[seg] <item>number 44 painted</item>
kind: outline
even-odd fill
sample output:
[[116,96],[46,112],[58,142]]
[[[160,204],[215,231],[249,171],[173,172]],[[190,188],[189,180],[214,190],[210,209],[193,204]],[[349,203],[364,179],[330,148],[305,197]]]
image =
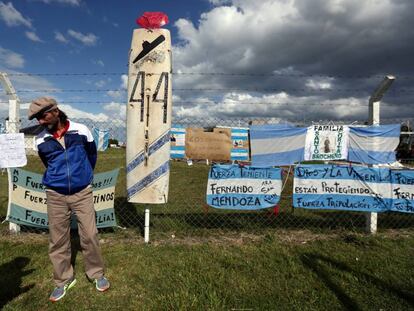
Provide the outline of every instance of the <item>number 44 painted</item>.
[[[152,102],[158,102],[163,103],[163,123],[167,123],[168,94],[168,84],[169,72],[162,72],[158,81],[156,89],[152,97]],[[144,101],[145,95],[144,97],[145,83],[145,72],[143,71],[138,72],[133,88],[128,102],[136,102],[140,103],[141,112],[140,113],[140,121],[143,122],[144,120],[144,105],[145,105]],[[164,97],[161,99],[157,98],[162,84],[164,84]],[[139,94],[139,98],[135,98],[137,90],[138,84],[140,84]]]

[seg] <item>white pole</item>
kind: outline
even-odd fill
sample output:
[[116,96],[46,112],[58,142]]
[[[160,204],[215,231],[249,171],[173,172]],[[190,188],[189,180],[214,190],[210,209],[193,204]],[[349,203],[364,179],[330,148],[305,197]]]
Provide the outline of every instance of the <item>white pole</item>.
[[149,230],[150,220],[149,222],[150,217],[150,213],[149,209],[145,209],[145,219],[144,236],[144,242],[148,244],[149,242]]
[[[383,96],[396,78],[393,76],[386,76],[377,88],[372,95],[369,100],[369,125],[380,125],[380,102]],[[375,234],[377,231],[377,226],[378,214],[374,212],[369,212],[371,213],[367,213],[366,222],[366,230],[368,233]],[[372,167],[376,167],[376,165],[372,165]]]

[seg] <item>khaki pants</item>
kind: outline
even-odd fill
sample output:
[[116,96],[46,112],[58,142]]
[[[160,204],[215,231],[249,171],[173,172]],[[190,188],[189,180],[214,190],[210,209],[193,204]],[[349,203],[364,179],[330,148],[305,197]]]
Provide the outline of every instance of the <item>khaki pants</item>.
[[71,264],[70,220],[72,210],[76,215],[80,239],[80,243],[85,265],[86,275],[91,279],[100,278],[104,273],[104,265],[100,249],[96,226],[95,213],[93,206],[93,200],[92,187],[90,186],[77,193],[72,195],[62,195],[50,189],[46,189],[47,203],[47,208],[49,223],[49,256],[53,266],[53,270],[54,280],[57,286],[63,286],[74,274],[73,268]]

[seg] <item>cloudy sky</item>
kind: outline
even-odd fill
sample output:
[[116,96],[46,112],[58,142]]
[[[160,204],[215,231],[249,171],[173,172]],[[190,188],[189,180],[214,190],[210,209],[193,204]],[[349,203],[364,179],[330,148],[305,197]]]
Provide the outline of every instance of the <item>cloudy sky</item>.
[[[385,75],[394,75],[396,80],[383,98],[381,106],[381,122],[389,123],[414,117],[414,70],[413,66],[414,44],[414,0],[219,0],[113,0],[97,1],[75,0],[24,0],[14,1],[0,0],[0,71],[7,72],[23,103],[44,94],[56,97],[71,117],[95,118],[104,121],[125,119],[127,57],[136,18],[146,11],[164,11],[171,21],[165,27],[171,31],[173,47],[173,112],[176,120],[184,118],[257,118],[271,117],[289,121],[307,121],[332,120],[363,121],[368,118],[368,98]],[[4,93],[1,98],[0,114],[4,115],[8,112]]]

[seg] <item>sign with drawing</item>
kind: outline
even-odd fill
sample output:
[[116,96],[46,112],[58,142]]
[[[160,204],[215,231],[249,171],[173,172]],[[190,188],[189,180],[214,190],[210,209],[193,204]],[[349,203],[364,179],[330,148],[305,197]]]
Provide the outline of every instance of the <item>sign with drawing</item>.
[[348,152],[348,136],[349,130],[348,126],[340,125],[314,125],[310,127],[309,126],[306,137],[304,160],[333,160],[346,159]]

